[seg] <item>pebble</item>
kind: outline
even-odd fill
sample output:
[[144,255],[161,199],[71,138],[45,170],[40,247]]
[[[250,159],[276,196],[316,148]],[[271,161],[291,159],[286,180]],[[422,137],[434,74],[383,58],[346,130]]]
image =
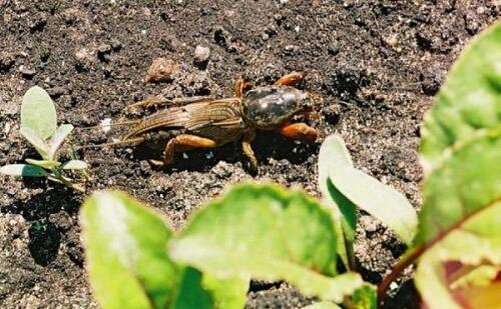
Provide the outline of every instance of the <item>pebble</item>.
[[99,60],[108,62],[110,59],[110,57],[109,57],[112,50],[112,46],[108,44],[103,44],[99,46],[97,50],[97,56]]
[[203,47],[205,46],[198,45],[195,49],[194,55],[195,63],[198,64],[203,64],[208,62],[210,55],[210,49],[207,47]]
[[177,70],[177,65],[173,60],[164,58],[157,58],[153,60],[153,61],[148,70],[147,75],[145,79],[146,83],[151,82],[168,81],[173,79],[173,75]]
[[106,133],[110,131],[111,129],[111,118],[105,118],[100,122],[100,126],[103,132]]
[[19,72],[25,77],[29,78],[33,77],[36,73],[36,70],[31,68],[29,68],[23,65],[22,64],[19,68]]
[[64,94],[65,94],[66,91],[65,88],[64,88],[60,86],[57,86],[48,90],[48,94],[54,99],[59,97]]
[[378,222],[376,222],[376,220],[370,216],[361,216],[360,219],[360,223],[364,230],[370,233],[373,233],[377,231],[378,226]]
[[7,122],[6,124],[5,122],[4,131],[5,135],[8,135],[11,129],[11,126],[9,122]]
[[214,173],[218,178],[223,179],[227,178],[232,174],[233,166],[228,163],[224,161],[221,161],[212,168],[212,173]]

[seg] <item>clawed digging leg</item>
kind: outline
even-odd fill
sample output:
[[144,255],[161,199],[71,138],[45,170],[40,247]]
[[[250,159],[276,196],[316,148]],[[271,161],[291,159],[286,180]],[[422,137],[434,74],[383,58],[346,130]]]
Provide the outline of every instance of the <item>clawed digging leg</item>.
[[284,126],[279,129],[279,133],[289,138],[302,141],[313,142],[318,138],[318,133],[315,128],[311,127],[304,123],[295,123],[289,124]]
[[159,164],[166,165],[170,164],[173,160],[176,152],[180,152],[188,150],[195,149],[212,148],[217,147],[217,143],[214,140],[193,135],[185,134],[181,134],[172,139],[168,142],[164,151],[163,158],[163,162],[155,161],[157,160],[151,162],[155,165]]
[[244,153],[249,160],[251,164],[253,171],[257,172],[258,168],[258,163],[253,150],[252,151],[251,143],[255,137],[255,133],[254,132],[245,134],[242,140],[242,149]]
[[275,85],[291,86],[296,84],[303,80],[306,74],[303,72],[294,71],[282,77],[275,82]]

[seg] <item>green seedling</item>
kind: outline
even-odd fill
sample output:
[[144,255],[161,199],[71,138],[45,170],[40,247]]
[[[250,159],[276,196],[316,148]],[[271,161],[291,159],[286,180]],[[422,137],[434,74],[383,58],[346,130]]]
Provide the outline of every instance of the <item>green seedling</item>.
[[81,185],[74,183],[73,179],[68,176],[68,172],[73,171],[79,171],[84,177],[88,179],[88,175],[86,171],[87,167],[86,163],[75,158],[65,162],[59,162],[61,146],[73,129],[72,124],[64,124],[58,127],[56,113],[54,104],[47,92],[38,86],[34,86],[27,91],[23,98],[21,109],[21,124],[20,133],[35,149],[42,159],[26,159],[26,164],[12,164],[0,167],[0,173],[6,175],[26,177],[45,177],[48,179],[65,185],[80,192],[86,191]]

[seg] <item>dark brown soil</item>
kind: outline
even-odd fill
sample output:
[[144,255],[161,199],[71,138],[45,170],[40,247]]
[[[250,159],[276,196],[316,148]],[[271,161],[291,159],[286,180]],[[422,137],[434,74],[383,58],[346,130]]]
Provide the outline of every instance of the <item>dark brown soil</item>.
[[[324,136],[335,131],[345,139],[358,167],[404,193],[414,205],[419,206],[419,185],[422,175],[417,158],[420,123],[453,60],[473,35],[497,19],[501,9],[498,1],[479,0],[423,1],[327,1],[258,0],[254,1],[209,0],[141,1],[141,5],[129,1],[52,0],[44,1],[0,0],[0,165],[20,162],[34,154],[18,133],[20,104],[23,93],[33,84],[46,88],[55,101],[60,122],[82,127],[95,125],[105,118],[117,119],[123,116],[122,110],[129,103],[149,96],[163,93],[171,97],[202,95],[230,96],[235,78],[242,76],[263,86],[292,70],[305,70],[309,75],[299,87],[323,96],[323,104],[317,107],[323,120],[315,122]],[[96,308],[86,281],[77,216],[82,197],[57,185],[39,181],[23,181],[0,177],[0,308]],[[213,151],[195,151],[179,156],[175,165],[168,170],[153,170],[147,161],[155,152],[137,148],[87,149],[79,153],[90,165],[94,180],[90,185],[92,189],[120,188],[147,202],[168,217],[175,228],[181,227],[191,211],[235,182],[251,179],[269,179],[288,186],[299,186],[317,196],[316,169],[318,146],[297,144],[273,134],[261,134],[253,144],[262,168],[256,177],[248,173],[242,153],[231,144]],[[362,275],[376,284],[405,249],[385,227],[370,217],[361,215],[356,252]],[[287,284],[253,285],[248,306],[254,308],[298,307],[309,302]],[[178,72],[170,82],[151,84],[143,83],[149,65],[158,57],[172,58],[178,66]],[[405,286],[388,307],[417,307],[411,287]],[[77,130],[73,136],[76,144],[106,142],[104,133]],[[208,63],[197,62],[194,51],[197,45],[210,48]]]

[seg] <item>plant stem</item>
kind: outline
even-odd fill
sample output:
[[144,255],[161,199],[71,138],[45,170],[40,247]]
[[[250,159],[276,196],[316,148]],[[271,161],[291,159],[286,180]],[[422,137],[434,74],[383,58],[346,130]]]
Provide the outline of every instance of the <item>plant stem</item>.
[[66,185],[68,187],[82,193],[85,193],[85,188],[77,184],[72,183],[71,180],[66,177],[65,177],[59,173],[55,173],[48,176],[47,177],[49,180]]
[[390,285],[400,274],[402,272],[409,266],[421,255],[422,255],[427,248],[426,246],[420,246],[412,251],[406,255],[394,265],[390,274],[386,276],[378,287],[377,292],[377,298],[379,307],[381,307],[384,302],[386,296],[386,292]]

